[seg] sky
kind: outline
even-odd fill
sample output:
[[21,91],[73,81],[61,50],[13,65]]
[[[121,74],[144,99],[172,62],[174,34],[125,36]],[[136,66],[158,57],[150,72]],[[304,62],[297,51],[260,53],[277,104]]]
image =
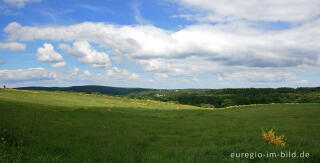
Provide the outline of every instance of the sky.
[[103,85],[108,86],[173,89],[190,88],[231,88],[266,87],[270,88],[285,87],[309,87],[320,86],[320,0],[314,0],[202,0],[26,0],[0,0],[0,84],[8,87],[41,86]]

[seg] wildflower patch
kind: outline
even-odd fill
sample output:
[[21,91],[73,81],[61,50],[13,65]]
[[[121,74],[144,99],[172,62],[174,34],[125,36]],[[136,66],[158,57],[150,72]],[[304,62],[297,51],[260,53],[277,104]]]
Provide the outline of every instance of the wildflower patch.
[[271,129],[268,131],[262,130],[262,136],[264,141],[268,144],[276,145],[277,146],[284,147],[286,144],[285,140],[284,142],[284,137],[283,135],[279,136],[276,136],[274,131],[275,130]]

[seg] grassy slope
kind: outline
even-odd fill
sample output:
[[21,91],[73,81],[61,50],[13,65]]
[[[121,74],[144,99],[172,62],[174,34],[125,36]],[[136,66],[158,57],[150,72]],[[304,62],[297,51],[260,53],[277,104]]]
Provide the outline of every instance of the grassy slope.
[[[249,106],[238,109],[210,110],[196,108],[196,107],[134,100],[117,97],[96,95],[88,95],[79,93],[49,92],[42,91],[37,93],[7,90],[1,89],[0,94],[0,120],[1,134],[7,141],[5,145],[1,144],[0,153],[1,151],[0,162],[10,159],[33,161],[98,162],[197,162],[240,161],[249,162],[249,159],[231,159],[229,155],[233,152],[256,152],[305,151],[312,153],[312,158],[304,161],[313,162],[320,160],[320,104],[284,104]],[[288,145],[284,148],[276,147],[263,143],[261,136],[261,128],[276,128],[276,133],[285,135]],[[264,159],[259,161],[299,161],[295,159]],[[140,104],[145,102],[146,106]]]

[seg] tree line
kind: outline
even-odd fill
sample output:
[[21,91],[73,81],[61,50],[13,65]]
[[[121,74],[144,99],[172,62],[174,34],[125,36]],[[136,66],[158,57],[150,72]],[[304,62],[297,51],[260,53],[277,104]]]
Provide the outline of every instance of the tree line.
[[320,87],[302,87],[298,88],[239,88],[217,89],[193,89],[171,90],[152,90],[131,94],[128,96],[132,98],[147,99],[157,100],[164,101],[169,101],[177,103],[197,106],[208,107],[214,107],[218,108],[223,107],[238,105],[260,104],[279,103],[320,103]]

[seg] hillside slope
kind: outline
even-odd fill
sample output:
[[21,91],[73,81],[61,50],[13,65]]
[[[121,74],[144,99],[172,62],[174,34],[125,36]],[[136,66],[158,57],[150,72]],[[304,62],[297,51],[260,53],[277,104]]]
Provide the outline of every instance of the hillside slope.
[[[65,92],[30,91],[26,90],[0,89],[0,131],[1,141],[0,148],[0,162],[14,161],[19,162],[173,162],[189,163],[200,162],[250,162],[254,161],[289,162],[299,161],[310,162],[316,162],[320,160],[320,104],[290,104],[252,105],[227,109],[211,109],[147,100],[139,100],[103,95]],[[235,152],[260,152],[264,154],[268,152],[280,153],[289,151],[299,153],[303,152],[311,154],[310,158],[231,158],[231,154]],[[285,135],[286,147],[281,147],[267,144],[262,140],[261,129],[275,129],[276,135]]]

